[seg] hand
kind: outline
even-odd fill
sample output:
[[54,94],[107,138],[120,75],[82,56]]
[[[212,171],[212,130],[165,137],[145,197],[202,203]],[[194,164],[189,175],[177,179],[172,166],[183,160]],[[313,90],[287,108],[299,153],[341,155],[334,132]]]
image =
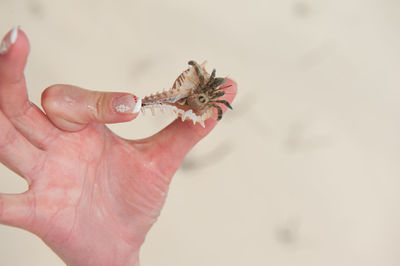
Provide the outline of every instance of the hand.
[[[20,31],[14,31],[13,39],[17,33],[17,38],[12,43],[10,31],[4,38],[9,41],[6,49],[0,49],[0,135],[0,161],[9,168],[27,180],[30,188],[23,194],[0,194],[0,223],[25,229],[37,235],[48,245],[69,265],[138,265],[138,253],[147,233],[157,218],[164,203],[171,178],[190,149],[201,139],[209,133],[216,124],[215,120],[206,120],[206,128],[187,122],[175,121],[158,133],[148,138],[140,140],[126,140],[116,136],[103,123],[127,122],[135,118],[137,114],[116,112],[112,104],[116,98],[127,93],[109,93],[93,92],[66,85],[57,85],[47,88],[42,95],[42,105],[46,114],[29,101],[23,72],[29,50],[29,45],[26,35]],[[232,84],[226,97],[227,101],[232,101],[237,88],[232,81],[227,81]]]

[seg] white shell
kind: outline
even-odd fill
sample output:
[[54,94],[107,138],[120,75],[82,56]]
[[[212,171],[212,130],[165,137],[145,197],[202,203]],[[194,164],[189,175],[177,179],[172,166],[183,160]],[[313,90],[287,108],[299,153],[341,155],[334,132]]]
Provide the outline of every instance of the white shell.
[[[144,114],[146,109],[151,109],[153,116],[155,113],[154,109],[157,108],[161,110],[165,108],[170,108],[179,118],[180,116],[183,122],[187,119],[192,120],[195,125],[198,121],[204,128],[205,126],[204,121],[210,118],[215,118],[215,115],[210,108],[200,115],[198,115],[190,109],[186,110],[180,108],[179,101],[184,99],[191,95],[194,88],[198,87],[200,83],[199,77],[194,67],[190,66],[190,67],[180,74],[173,84],[172,88],[170,90],[159,92],[153,95],[153,94],[142,99],[142,113]],[[203,72],[203,76],[206,82],[210,79],[210,74],[206,71],[205,66],[206,61],[200,65]]]

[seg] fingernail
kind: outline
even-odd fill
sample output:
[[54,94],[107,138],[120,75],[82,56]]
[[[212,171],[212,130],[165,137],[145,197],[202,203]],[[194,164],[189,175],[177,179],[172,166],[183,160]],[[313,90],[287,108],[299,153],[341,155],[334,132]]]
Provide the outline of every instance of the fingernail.
[[17,26],[13,28],[10,33],[5,36],[0,45],[0,55],[3,55],[7,53],[12,45],[16,42],[18,36],[18,32],[19,26]]
[[140,98],[138,98],[134,95],[123,95],[125,96],[121,96],[114,99],[113,106],[117,113],[129,113],[134,114],[139,112],[141,108],[141,104],[142,102]]

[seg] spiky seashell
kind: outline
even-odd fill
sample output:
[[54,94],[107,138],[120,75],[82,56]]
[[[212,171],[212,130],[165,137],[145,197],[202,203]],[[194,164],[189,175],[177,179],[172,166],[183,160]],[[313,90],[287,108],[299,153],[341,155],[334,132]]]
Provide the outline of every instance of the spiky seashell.
[[[194,124],[199,123],[204,127],[204,121],[210,118],[221,119],[222,115],[222,109],[215,103],[222,103],[231,108],[228,102],[217,99],[225,94],[220,87],[226,80],[222,78],[215,78],[215,69],[211,75],[205,70],[205,61],[200,65],[193,61],[189,62],[190,67],[180,74],[173,84],[171,89],[147,96],[142,99],[142,112],[145,113],[145,109],[150,109],[153,115],[155,114],[155,109],[170,109],[180,117],[184,121],[187,119],[192,120]],[[212,110],[213,108],[217,108],[218,112],[218,117]]]

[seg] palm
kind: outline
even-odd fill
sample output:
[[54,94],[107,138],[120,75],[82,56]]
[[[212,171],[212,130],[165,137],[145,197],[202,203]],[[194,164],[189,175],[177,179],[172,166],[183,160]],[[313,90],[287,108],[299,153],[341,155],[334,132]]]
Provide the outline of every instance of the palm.
[[[164,201],[170,178],[174,171],[174,167],[161,170],[151,165],[153,160],[158,160],[151,155],[156,155],[157,151],[147,150],[152,145],[145,141],[137,142],[129,142],[120,138],[112,133],[104,125],[92,124],[78,133],[61,133],[52,140],[47,149],[44,160],[38,160],[43,164],[34,167],[39,170],[31,177],[37,180],[30,187],[31,200],[35,205],[34,213],[29,214],[32,219],[31,230],[43,238],[45,242],[63,256],[72,255],[86,257],[88,248],[95,257],[103,256],[110,251],[108,246],[101,245],[97,246],[93,243],[113,242],[117,244],[123,244],[134,252],[139,248],[147,232],[155,221],[160,211]],[[76,254],[76,250],[83,251],[80,255]]]

